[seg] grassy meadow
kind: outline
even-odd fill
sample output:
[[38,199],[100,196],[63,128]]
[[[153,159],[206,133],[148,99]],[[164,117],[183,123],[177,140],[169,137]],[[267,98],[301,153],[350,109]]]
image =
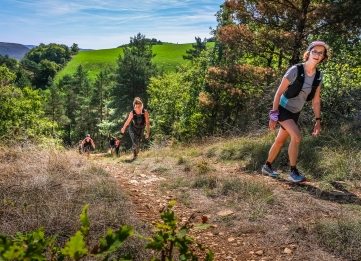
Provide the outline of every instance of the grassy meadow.
[[[88,74],[91,79],[95,79],[97,74],[102,70],[108,67],[114,67],[119,56],[123,54],[123,48],[118,48],[95,50],[90,50],[79,52],[56,77],[54,81],[57,81],[65,75],[70,74],[71,75],[75,73],[79,65],[82,64],[84,70],[88,72]],[[192,48],[192,43],[181,44],[163,43],[165,44],[153,46],[153,53],[156,54],[154,61],[159,67],[161,69],[165,71],[172,71],[176,70],[177,66],[189,62],[189,60],[184,60],[182,56],[186,54],[186,51]],[[212,45],[215,43],[208,43],[208,45]]]

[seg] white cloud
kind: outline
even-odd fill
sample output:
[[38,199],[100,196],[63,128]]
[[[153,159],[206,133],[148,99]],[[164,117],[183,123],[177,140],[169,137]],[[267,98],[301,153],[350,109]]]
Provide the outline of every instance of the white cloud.
[[124,0],[120,1],[106,0],[90,0],[86,2],[79,0],[70,1],[66,0],[1,0],[0,5],[2,12],[2,18],[0,22],[0,41],[28,44],[50,43],[51,42],[69,44],[76,43],[82,48],[90,48],[94,49],[111,48],[129,42],[129,38],[140,32],[150,38],[156,38],[161,41],[182,43],[194,42],[194,36],[209,37],[209,27],[216,27],[215,15],[223,1],[218,2],[205,0],[148,0],[144,1],[136,0],[130,1]]

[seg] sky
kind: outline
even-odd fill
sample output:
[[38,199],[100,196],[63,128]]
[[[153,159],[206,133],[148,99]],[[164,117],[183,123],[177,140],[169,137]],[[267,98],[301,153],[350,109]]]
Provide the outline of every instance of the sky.
[[36,45],[53,43],[71,45],[75,42],[82,49],[102,49],[115,48],[123,44],[129,43],[130,39],[140,33],[147,38],[155,38],[163,42],[180,43],[195,43],[195,37],[210,38],[210,26],[214,29],[217,25],[215,14],[220,10],[220,6],[225,0],[100,0],[16,0],[0,0],[0,42],[17,43],[27,45]]

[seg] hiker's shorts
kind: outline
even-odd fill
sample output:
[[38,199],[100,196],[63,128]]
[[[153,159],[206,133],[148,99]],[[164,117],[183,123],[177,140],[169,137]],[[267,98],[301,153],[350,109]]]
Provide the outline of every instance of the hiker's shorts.
[[83,147],[83,151],[85,152],[89,152],[93,151],[93,147],[90,145],[86,145]]
[[[290,111],[281,106],[279,106],[278,111],[279,109],[278,122],[280,122],[291,119],[297,124],[300,114],[300,112],[294,113],[293,113]],[[285,130],[285,129],[281,124],[281,128]]]

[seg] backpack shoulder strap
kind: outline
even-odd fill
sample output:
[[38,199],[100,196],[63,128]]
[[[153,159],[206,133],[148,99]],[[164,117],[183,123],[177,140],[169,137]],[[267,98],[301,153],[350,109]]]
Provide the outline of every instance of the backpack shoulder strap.
[[321,73],[316,67],[316,73],[313,81],[312,86],[317,87],[318,87],[321,81]]
[[[301,78],[303,79],[305,78],[304,71],[304,67],[302,63],[298,64],[297,65],[297,72],[298,70],[297,78]],[[304,82],[304,81],[305,80],[301,81]]]

